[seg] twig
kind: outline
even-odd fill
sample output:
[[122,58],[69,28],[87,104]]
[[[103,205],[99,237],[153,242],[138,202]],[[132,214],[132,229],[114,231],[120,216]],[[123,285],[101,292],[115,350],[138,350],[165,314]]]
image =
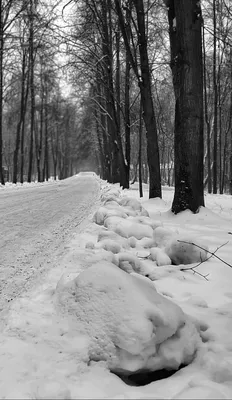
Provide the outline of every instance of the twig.
[[207,276],[208,278],[209,274],[204,275],[194,269],[197,268],[201,263],[197,265],[192,267],[182,268],[181,267],[180,271],[192,270],[193,273],[198,275],[202,277],[206,280],[208,281]]
[[[218,248],[215,252],[211,252],[200,246],[195,244],[196,243],[191,242],[181,241],[182,240],[177,240],[178,242],[187,243],[185,244],[190,244],[199,248],[203,250],[215,257],[222,262],[231,268],[232,268],[232,265],[228,263],[215,254],[217,250],[226,245],[227,244],[229,243],[227,242],[225,243],[219,247]],[[200,265],[202,263],[201,261]]]
[[[193,243],[181,241],[179,239],[178,242],[181,242],[191,244],[196,246],[197,247],[201,248],[201,249],[206,251],[211,254],[210,255],[210,256],[205,259],[207,260],[202,261],[196,265],[192,267],[181,268],[180,271],[192,270],[194,274],[198,274],[199,275],[208,281],[207,276],[208,278],[209,274],[205,275],[202,274],[197,271],[195,271],[195,268],[199,267],[202,263],[207,261],[214,256],[217,251],[228,243],[228,242],[221,245],[212,253],[205,249]],[[216,257],[218,258],[217,255]]]

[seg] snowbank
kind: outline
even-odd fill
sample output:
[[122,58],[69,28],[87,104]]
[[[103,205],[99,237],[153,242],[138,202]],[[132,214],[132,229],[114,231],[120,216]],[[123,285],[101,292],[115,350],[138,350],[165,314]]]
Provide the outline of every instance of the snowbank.
[[158,294],[152,282],[145,278],[141,279],[126,273],[111,263],[102,261],[85,270],[75,279],[64,285],[58,285],[57,294],[58,303],[63,312],[75,316],[81,333],[86,334],[89,338],[89,361],[104,361],[109,369],[114,372],[126,375],[136,371],[147,370],[155,371],[163,368],[176,369],[182,364],[187,364],[191,362],[201,342],[197,329],[183,312],[180,307]]
[[203,262],[207,260],[207,256],[208,248],[207,244],[197,238],[193,236],[187,235],[176,235],[176,237],[172,239],[166,244],[165,251],[175,265],[184,264],[190,264],[198,262]]

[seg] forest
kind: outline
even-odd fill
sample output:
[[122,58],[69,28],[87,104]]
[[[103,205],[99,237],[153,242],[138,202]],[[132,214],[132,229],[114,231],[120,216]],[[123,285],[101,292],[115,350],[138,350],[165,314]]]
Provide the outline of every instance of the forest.
[[142,196],[142,182],[149,182],[149,197],[162,197],[162,185],[176,186],[172,209],[175,214],[187,208],[195,212],[204,204],[204,191],[211,193],[232,193],[232,3],[228,0],[78,0],[0,0],[0,178],[2,186],[7,181],[14,183],[63,179],[85,170],[93,170],[110,183],[119,183],[124,189],[137,180],[140,182],[140,196]]

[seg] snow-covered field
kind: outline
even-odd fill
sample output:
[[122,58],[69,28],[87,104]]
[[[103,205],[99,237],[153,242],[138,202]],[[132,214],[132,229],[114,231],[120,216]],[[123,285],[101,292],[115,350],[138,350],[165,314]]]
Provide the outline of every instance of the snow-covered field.
[[[46,399],[107,398],[123,399],[198,398],[232,398],[232,268],[215,257],[201,263],[207,254],[198,247],[183,243],[183,241],[194,242],[212,252],[219,248],[215,255],[232,265],[232,207],[231,196],[221,195],[206,195],[206,206],[196,216],[187,211],[176,216],[172,215],[170,209],[174,189],[163,187],[163,199],[148,199],[148,188],[144,184],[144,198],[140,200],[137,183],[129,190],[121,192],[118,186],[97,180],[101,184],[101,208],[93,198],[97,212],[93,215],[93,208],[82,229],[76,226],[76,232],[62,250],[62,254],[47,272],[43,271],[42,277],[11,303],[10,308],[4,319],[0,336],[0,398]],[[143,369],[150,370],[175,369],[187,365],[171,376],[142,386],[134,385],[130,377],[123,380],[114,373],[128,375]],[[184,264],[172,265],[170,259]],[[200,263],[194,270],[189,269]],[[197,261],[190,265],[185,263]],[[4,193],[9,192],[6,186]]]

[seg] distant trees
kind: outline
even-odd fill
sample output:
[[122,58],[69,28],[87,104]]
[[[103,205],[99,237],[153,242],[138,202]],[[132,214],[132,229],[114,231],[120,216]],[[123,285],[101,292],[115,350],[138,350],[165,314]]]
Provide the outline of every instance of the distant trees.
[[[175,185],[175,193],[172,210],[177,213],[187,208],[195,212],[204,204],[203,191],[207,187],[209,192],[232,192],[232,97],[231,93],[232,59],[232,7],[229,0],[205,0],[200,3],[194,0],[158,0],[153,3],[147,0],[85,0],[67,2],[63,0],[0,0],[0,180],[4,183],[3,165],[8,171],[8,178],[15,183],[19,181],[46,180],[52,175],[64,178],[82,168],[94,168],[102,178],[126,188],[137,179],[149,183],[149,197],[161,197],[161,184]],[[64,86],[64,76],[68,78],[72,93],[67,96]],[[72,10],[63,22],[62,18],[69,6]]]
[[7,166],[9,178],[15,183],[36,180],[41,181],[48,180],[52,174],[56,180],[57,175],[63,178],[75,173],[77,157],[74,152],[77,140],[77,112],[72,101],[64,97],[61,91],[60,79],[61,75],[58,68],[57,55],[60,45],[59,31],[54,29],[54,25],[57,19],[56,8],[61,1],[54,1],[53,4],[36,0],[8,1],[2,0],[1,7],[3,22],[0,26],[4,33],[1,37],[4,42],[3,50],[0,54],[2,58],[2,63],[0,67],[0,75],[2,84],[0,92],[1,106],[0,118],[1,168],[1,182],[4,183],[3,165]]
[[225,191],[232,193],[232,186],[230,190],[232,179],[232,164],[230,164],[230,160],[232,152],[231,131],[231,58],[232,36],[232,7],[229,0],[219,0],[211,1],[205,0],[202,4],[202,8],[204,20],[204,85],[205,111],[205,122],[206,130],[205,141],[207,150],[204,157],[205,163],[205,183],[208,187],[208,191],[221,194]]
[[[78,76],[84,70],[80,68],[80,59],[86,68],[84,74],[88,75],[91,82],[89,93],[91,100],[94,104],[93,113],[95,121],[98,140],[97,141],[100,154],[99,159],[101,163],[102,176],[112,182],[119,182],[125,188],[129,187],[131,156],[131,136],[135,128],[139,129],[139,116],[133,113],[132,107],[136,107],[139,111],[140,95],[142,100],[142,110],[147,139],[147,161],[149,169],[150,197],[161,197],[161,181],[157,129],[152,94],[152,86],[151,69],[149,63],[147,44],[147,36],[145,23],[147,14],[143,7],[143,1],[137,2],[129,1],[124,10],[118,1],[106,0],[108,1],[88,1],[79,6],[78,27],[74,33],[75,38],[70,49],[72,65]],[[134,75],[136,80],[134,85],[133,79]]]
[[3,117],[4,97],[4,93],[6,77],[6,71],[9,58],[9,53],[11,53],[13,45],[12,34],[13,26],[18,19],[20,15],[25,9],[25,2],[20,0],[16,1],[12,0],[0,0],[0,181],[4,186],[3,161]]

